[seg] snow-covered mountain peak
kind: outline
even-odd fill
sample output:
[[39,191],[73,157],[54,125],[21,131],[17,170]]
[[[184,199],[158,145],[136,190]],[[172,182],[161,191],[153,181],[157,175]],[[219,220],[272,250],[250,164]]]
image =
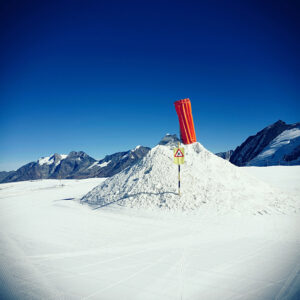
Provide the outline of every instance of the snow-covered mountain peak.
[[284,121],[280,120],[279,120],[274,123],[266,127],[264,130],[272,128],[281,126],[285,126],[286,124]]
[[48,157],[42,157],[37,161],[39,165],[50,164],[54,163],[53,162],[50,157],[50,156]]
[[295,131],[292,129],[300,129],[300,123],[288,124],[280,120],[266,127],[254,135],[247,138],[241,145],[236,148],[230,157],[230,162],[238,166],[253,165],[263,166],[267,165],[288,164],[299,164],[300,158],[300,147],[297,141],[297,130]]
[[68,157],[83,157],[81,158],[89,157],[88,154],[87,154],[83,151],[71,151],[68,155]]
[[36,162],[41,166],[45,164],[50,165],[58,161],[60,161],[67,158],[68,155],[62,154],[58,154],[56,153],[50,156],[44,157],[42,157]]
[[8,182],[28,180],[52,178],[68,179],[75,178],[79,179],[83,178],[100,177],[109,177],[114,175],[126,168],[132,166],[149,152],[150,148],[141,146],[137,146],[135,149],[122,152],[118,152],[107,156],[100,160],[96,160],[84,152],[82,151],[71,151],[68,155],[55,153],[53,155],[41,158],[35,162],[31,162],[4,177],[0,182]]
[[294,157],[291,160],[289,157],[291,153],[299,152],[300,148],[300,126],[290,129],[284,131],[279,135],[271,141],[269,145],[263,149],[263,151],[247,164],[252,165],[259,165],[280,164],[290,164],[291,162],[294,164],[300,163],[300,157]]
[[177,136],[176,134],[171,134],[167,133],[160,141],[158,144],[159,145],[168,145],[172,146],[173,144],[173,146],[177,145],[180,140]]
[[134,152],[142,147],[141,145],[137,145],[134,149],[130,150],[130,152]]

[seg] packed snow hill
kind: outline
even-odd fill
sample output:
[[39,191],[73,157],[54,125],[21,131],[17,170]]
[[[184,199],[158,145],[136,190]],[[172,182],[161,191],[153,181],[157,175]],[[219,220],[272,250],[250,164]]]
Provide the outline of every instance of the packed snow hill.
[[177,167],[173,162],[173,150],[178,139],[171,135],[169,140],[154,147],[146,156],[133,166],[106,180],[83,197],[82,201],[100,208],[109,205],[116,205],[134,208],[151,209],[159,209],[175,211],[209,211],[221,214],[231,212],[246,214],[271,214],[291,212],[299,211],[299,205],[295,196],[284,194],[246,172],[208,151],[198,142],[188,145],[184,145],[185,153],[185,162],[181,169],[181,197],[177,192]]

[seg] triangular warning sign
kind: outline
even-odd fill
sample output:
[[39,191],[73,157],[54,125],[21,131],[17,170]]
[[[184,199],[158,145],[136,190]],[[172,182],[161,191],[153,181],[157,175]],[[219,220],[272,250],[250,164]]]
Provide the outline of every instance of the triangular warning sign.
[[184,156],[181,150],[178,148],[174,156],[175,157],[184,157]]

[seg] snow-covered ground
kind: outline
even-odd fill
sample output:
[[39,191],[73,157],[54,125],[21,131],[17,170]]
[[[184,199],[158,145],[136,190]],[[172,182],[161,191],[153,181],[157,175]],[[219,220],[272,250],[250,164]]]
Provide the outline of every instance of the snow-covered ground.
[[279,189],[289,194],[292,194],[300,197],[300,166],[289,166],[291,167],[283,166],[270,166],[268,167],[247,167],[241,168],[245,171],[261,180],[266,182],[274,187]]
[[[196,214],[188,214],[138,210],[108,206],[100,209],[93,209],[89,206],[80,204],[79,199],[89,191],[103,181],[103,179],[88,179],[84,180],[61,180],[45,180],[0,184],[0,224],[1,228],[0,241],[0,281],[1,299],[126,299],[131,300],[164,299],[206,299],[299,299],[300,275],[300,216],[295,214],[259,215],[227,214],[223,215],[213,214],[201,210]],[[279,167],[243,168],[242,172],[247,172],[283,191],[300,197],[299,186],[300,167]]]

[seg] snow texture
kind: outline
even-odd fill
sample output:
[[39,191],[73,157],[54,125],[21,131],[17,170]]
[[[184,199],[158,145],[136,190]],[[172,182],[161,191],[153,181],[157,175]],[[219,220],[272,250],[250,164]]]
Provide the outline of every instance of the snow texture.
[[190,145],[184,145],[185,155],[185,162],[181,169],[181,197],[177,192],[177,181],[178,175],[177,166],[173,162],[173,150],[171,145],[159,145],[153,148],[144,158],[131,168],[126,169],[105,181],[84,196],[81,200],[100,207],[114,204],[134,208],[153,209],[157,208],[167,210],[177,211],[204,210],[208,209],[220,213],[227,213],[231,211],[246,214],[264,214],[283,213],[287,211],[295,211],[300,210],[295,197],[281,193],[267,184],[250,175],[242,169],[220,158],[208,151],[199,143],[194,143]]
[[111,161],[101,163],[100,165],[99,162],[99,161],[94,162],[90,167],[89,165],[88,169],[90,169],[97,166],[99,168],[106,167]]
[[107,161],[109,162],[104,162],[98,165],[100,167],[105,167],[112,161]]
[[[200,300],[264,300],[268,299],[285,300],[299,300],[300,286],[300,253],[299,249],[300,237],[299,214],[261,215],[250,216],[230,214],[225,216],[216,215],[202,211],[198,215],[181,213],[176,214],[165,211],[147,211],[114,207],[110,206],[94,210],[90,205],[81,205],[78,199],[102,182],[102,177],[80,180],[44,180],[28,181],[0,184],[0,227],[0,299],[42,300],[59,299],[78,300],[82,299],[99,300]],[[277,166],[268,168],[260,167],[242,168],[245,172],[262,179],[279,189],[289,188],[289,192],[299,195],[300,166]]]
[[50,159],[50,157],[43,157],[38,160],[39,165],[47,164],[49,165],[53,163],[53,160]]
[[[54,163],[55,157],[54,155],[47,157],[43,157],[38,160],[38,164],[40,165],[44,165],[45,164],[50,165]],[[62,154],[60,154],[60,160],[55,164],[57,165],[61,162],[59,161],[66,159],[68,155]]]

